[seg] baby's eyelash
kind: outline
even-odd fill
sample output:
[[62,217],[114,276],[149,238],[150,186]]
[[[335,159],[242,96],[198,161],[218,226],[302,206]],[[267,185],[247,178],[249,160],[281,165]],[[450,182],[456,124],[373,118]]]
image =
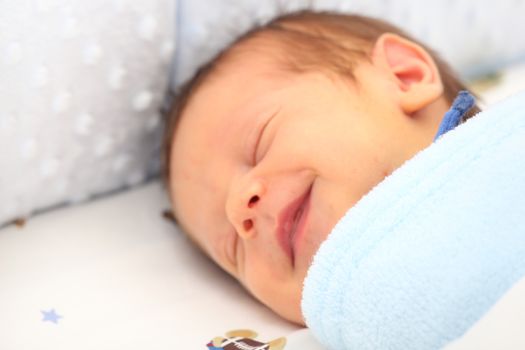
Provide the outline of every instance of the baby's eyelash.
[[264,134],[266,127],[270,124],[268,123],[272,120],[273,116],[267,120],[262,127],[259,133],[258,134],[253,150],[252,161],[253,165],[256,165],[257,163],[257,155],[260,144]]
[[257,154],[258,150],[262,137],[264,130],[267,124],[267,122],[261,129],[261,130],[258,134],[257,139],[254,146],[252,156],[252,164],[255,165],[257,164]]

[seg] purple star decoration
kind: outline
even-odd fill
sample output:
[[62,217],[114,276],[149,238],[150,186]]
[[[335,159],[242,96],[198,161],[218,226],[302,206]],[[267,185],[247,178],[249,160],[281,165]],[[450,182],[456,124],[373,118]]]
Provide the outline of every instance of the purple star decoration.
[[57,324],[59,319],[63,317],[57,314],[54,309],[52,309],[48,311],[41,311],[42,315],[43,313],[43,317],[42,321],[44,322],[49,321],[54,323]]

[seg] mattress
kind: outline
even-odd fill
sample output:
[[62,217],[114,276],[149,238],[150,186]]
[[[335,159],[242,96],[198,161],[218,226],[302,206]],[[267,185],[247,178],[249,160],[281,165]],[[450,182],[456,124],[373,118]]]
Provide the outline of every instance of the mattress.
[[159,182],[152,182],[142,187],[78,206],[59,209],[31,218],[22,228],[14,225],[0,230],[0,342],[0,349],[203,349],[209,340],[232,329],[247,328],[258,332],[261,339],[274,339],[292,332],[298,328],[280,319],[253,299],[232,279],[200,253],[177,228],[163,217],[163,211],[168,205]]
[[[257,333],[257,339],[264,343],[285,336],[287,343],[284,349],[322,350],[309,332],[281,319],[249,295],[240,285],[201,254],[178,228],[162,215],[169,205],[160,182],[155,180],[141,187],[103,197],[81,205],[59,208],[34,216],[26,222],[0,229],[0,349],[12,350],[33,349],[172,349],[205,349],[212,339],[235,329],[250,329]],[[451,346],[453,350],[493,348],[498,344],[525,348],[525,338],[516,325],[525,323],[525,302],[519,296],[525,295],[525,281],[521,282],[474,327],[466,335]],[[484,97],[485,104],[489,105],[508,95],[525,87],[525,65],[511,67],[490,79],[476,82],[472,87]]]

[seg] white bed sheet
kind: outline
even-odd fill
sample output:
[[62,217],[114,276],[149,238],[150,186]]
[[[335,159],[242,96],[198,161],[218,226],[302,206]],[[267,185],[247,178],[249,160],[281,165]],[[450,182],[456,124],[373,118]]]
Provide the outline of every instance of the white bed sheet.
[[[0,229],[0,350],[63,349],[167,349],[206,349],[206,342],[232,329],[249,328],[259,332],[258,339],[266,341],[283,336],[288,338],[286,349],[318,350],[322,348],[311,338],[311,333],[281,319],[252,298],[232,279],[201,254],[175,227],[162,217],[161,212],[169,206],[159,182],[152,182],[142,187],[77,206],[61,208],[32,217],[23,228],[11,226]],[[487,332],[491,325],[514,321],[504,312],[491,312],[489,321],[481,320],[478,326],[453,345],[455,350],[468,349],[475,343],[484,344],[484,336],[490,337],[492,345],[505,338],[510,345],[524,339],[508,339],[519,335],[502,328]],[[514,92],[525,88],[525,64],[507,69],[497,85],[479,90],[489,105]],[[56,323],[46,319],[52,319],[60,315]]]
[[[12,226],[0,230],[0,349],[12,350],[27,349],[206,349],[206,343],[214,337],[235,328],[249,328],[258,332],[263,341],[286,335],[299,328],[282,320],[250,297],[240,286],[196,250],[186,238],[161,216],[162,210],[168,206],[158,181],[139,188],[78,206],[59,209],[30,219],[23,228]],[[61,317],[57,322],[44,321],[44,313],[52,310]]]

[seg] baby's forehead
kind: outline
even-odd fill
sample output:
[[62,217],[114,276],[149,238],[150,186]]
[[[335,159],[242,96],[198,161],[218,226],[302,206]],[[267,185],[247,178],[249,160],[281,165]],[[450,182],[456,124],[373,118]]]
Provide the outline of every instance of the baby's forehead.
[[210,79],[237,72],[243,67],[250,68],[255,75],[261,72],[283,74],[290,73],[289,64],[294,55],[291,49],[281,39],[278,34],[269,32],[261,32],[257,34],[236,42],[223,52],[215,59],[214,68],[210,72]]
[[284,33],[267,30],[262,30],[254,33],[235,42],[212,61],[214,67],[210,72],[210,80],[217,77],[233,72],[239,71],[240,67],[251,66],[255,74],[264,69],[266,73],[273,74],[279,76],[301,73],[308,71],[317,70],[321,71],[326,69],[330,64],[330,59],[316,50],[317,46],[314,41],[304,38],[298,37],[296,38]]
[[335,38],[316,33],[314,29],[303,26],[279,31],[273,30],[261,30],[236,42],[216,58],[213,69],[208,80],[226,77],[230,74],[239,73],[243,67],[247,68],[243,73],[248,77],[257,78],[259,74],[271,75],[278,78],[288,77],[305,73],[321,73],[332,79],[355,80],[354,71],[356,67],[362,63],[366,63],[369,52],[369,45],[351,38],[345,38],[339,41]]
[[[232,106],[241,114],[247,114],[242,112],[253,112],[252,109],[257,110],[259,97],[263,98],[269,92],[294,77],[294,73],[286,69],[280,60],[283,54],[278,46],[272,44],[264,46],[262,41],[254,40],[235,47],[219,60],[216,65],[202,80],[197,88],[193,90],[189,97],[185,108],[179,117],[182,121],[197,111],[208,108],[211,104],[218,104],[222,106],[228,104]],[[246,95],[250,95],[249,99]]]

